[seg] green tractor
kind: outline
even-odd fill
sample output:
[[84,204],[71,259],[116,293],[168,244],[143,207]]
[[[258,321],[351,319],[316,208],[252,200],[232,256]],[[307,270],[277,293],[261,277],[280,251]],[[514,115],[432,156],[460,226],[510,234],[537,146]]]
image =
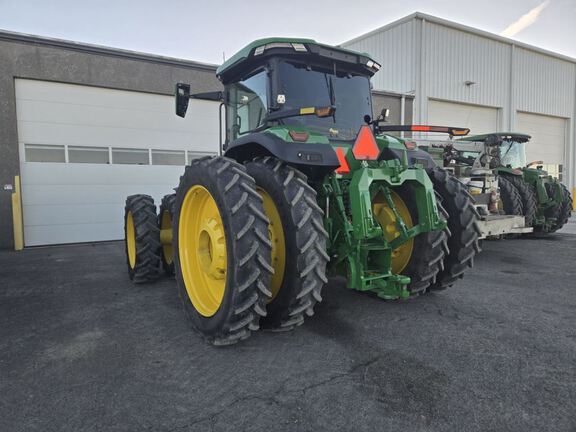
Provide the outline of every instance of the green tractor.
[[[467,191],[453,176],[439,168],[425,169],[429,158],[423,151],[415,155],[411,142],[383,134],[382,119],[372,120],[370,79],[381,66],[365,54],[301,39],[273,38],[252,42],[217,69],[224,91],[190,95],[190,85],[176,84],[176,113],[183,118],[190,98],[220,101],[225,105],[225,136],[221,155],[196,159],[186,166],[175,195],[164,198],[158,217],[151,197],[137,194],[127,198],[125,217],[127,259],[130,277],[136,282],[153,281],[164,270],[175,275],[182,303],[196,330],[209,342],[216,345],[232,344],[247,337],[260,327],[280,331],[301,325],[320,300],[329,275],[345,275],[350,289],[373,293],[384,299],[403,299],[450,286],[463,276],[478,251],[477,215]],[[447,133],[466,133],[458,128],[438,128]]]
[[524,215],[528,226],[533,227],[534,233],[546,234],[555,232],[567,223],[572,211],[572,198],[566,186],[542,169],[543,161],[536,161],[527,164],[525,148],[531,137],[525,134],[508,132],[499,132],[482,135],[466,137],[458,140],[463,143],[483,143],[486,150],[484,154],[487,166],[497,175],[500,186],[506,193],[508,210],[508,214]]

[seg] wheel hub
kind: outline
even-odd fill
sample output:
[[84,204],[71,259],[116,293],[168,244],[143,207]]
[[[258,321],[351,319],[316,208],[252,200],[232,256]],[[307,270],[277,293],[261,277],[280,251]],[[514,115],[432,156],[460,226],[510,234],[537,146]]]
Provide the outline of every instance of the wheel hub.
[[[388,242],[392,241],[401,234],[397,226],[397,218],[393,211],[387,204],[385,200],[382,196],[378,196],[374,199],[373,208],[374,216],[381,226],[383,231],[384,237]],[[406,267],[410,261],[412,255],[414,239],[410,239],[399,246],[391,252],[391,265],[393,274],[400,274]],[[412,228],[413,222],[410,213],[406,205],[400,196],[391,190],[392,200],[398,214],[402,219],[407,228]]]
[[213,279],[219,280],[225,277],[226,254],[224,233],[222,225],[215,218],[206,218],[202,223],[198,238],[198,253],[201,269]]

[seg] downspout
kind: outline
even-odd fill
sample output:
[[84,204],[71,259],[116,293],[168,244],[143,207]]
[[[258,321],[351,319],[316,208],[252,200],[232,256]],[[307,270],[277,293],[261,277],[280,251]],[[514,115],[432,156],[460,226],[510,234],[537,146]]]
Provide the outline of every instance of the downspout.
[[572,191],[573,208],[576,212],[576,68],[575,66],[574,81],[574,106],[572,115],[571,126],[572,131],[571,144],[570,141],[568,147],[569,151],[569,156],[568,160],[572,162],[571,163],[569,169],[569,180]]
[[426,20],[422,17],[421,24],[420,45],[420,49],[419,56],[420,54],[419,81],[419,95],[417,95],[419,98],[419,123],[424,124],[427,119],[427,113],[425,117],[424,112],[427,106],[427,95],[425,89],[424,83],[425,67],[425,51],[424,47],[425,37],[425,28]]
[[[400,104],[400,124],[403,125],[405,124],[405,96],[406,95],[402,94]],[[402,130],[400,133],[400,137],[404,138],[404,133]]]
[[509,86],[509,90],[508,111],[507,109],[508,117],[508,130],[513,131],[515,127],[516,114],[515,110],[514,95],[515,97],[514,88],[514,72],[515,44],[511,44],[510,57],[510,69]]

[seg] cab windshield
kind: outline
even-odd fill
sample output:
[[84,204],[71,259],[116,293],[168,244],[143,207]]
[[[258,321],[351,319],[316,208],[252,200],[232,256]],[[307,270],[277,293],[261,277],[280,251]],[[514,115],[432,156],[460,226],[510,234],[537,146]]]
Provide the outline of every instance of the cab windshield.
[[512,168],[522,168],[526,166],[525,143],[521,143],[514,141],[504,140],[500,147],[500,161],[502,166],[509,166]]
[[294,117],[278,120],[279,124],[294,126],[301,126],[322,134],[334,140],[353,140],[364,123],[363,116],[372,114],[369,77],[357,75],[331,68],[324,68],[293,62],[283,61],[278,66],[278,83],[277,93],[274,97],[279,104],[281,110],[288,110],[306,107],[327,107],[333,105],[337,108],[333,116],[320,118],[313,115]]

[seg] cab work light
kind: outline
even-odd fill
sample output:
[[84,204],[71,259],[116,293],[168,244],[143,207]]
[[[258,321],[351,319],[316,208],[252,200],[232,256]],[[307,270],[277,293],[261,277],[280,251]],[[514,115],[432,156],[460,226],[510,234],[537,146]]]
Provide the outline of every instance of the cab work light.
[[274,42],[268,44],[259,46],[255,48],[253,56],[257,56],[263,54],[265,50],[276,48],[290,48],[298,52],[307,52],[307,49],[305,45],[301,43],[278,42]]
[[352,150],[354,157],[358,160],[376,160],[380,152],[374,136],[371,129],[369,125],[363,125],[360,129],[355,142]]

